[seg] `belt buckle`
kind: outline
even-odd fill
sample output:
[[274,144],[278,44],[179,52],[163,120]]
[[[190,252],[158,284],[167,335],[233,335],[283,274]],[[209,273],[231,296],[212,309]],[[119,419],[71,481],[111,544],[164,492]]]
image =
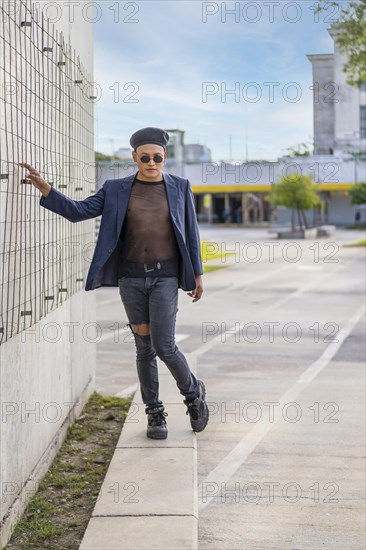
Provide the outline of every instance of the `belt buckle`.
[[154,271],[155,268],[149,269],[148,266],[150,264],[144,263],[144,268],[145,272],[149,272]]
[[[144,263],[144,271],[146,272],[150,272],[155,270],[155,267],[160,270],[161,268],[161,263],[159,262],[155,263],[157,264],[152,264]],[[155,266],[150,269],[148,267],[149,265],[153,265]]]

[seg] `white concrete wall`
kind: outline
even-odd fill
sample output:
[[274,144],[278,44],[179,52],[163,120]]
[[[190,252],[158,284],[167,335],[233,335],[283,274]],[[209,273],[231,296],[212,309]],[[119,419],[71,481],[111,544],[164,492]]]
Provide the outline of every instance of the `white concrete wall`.
[[[360,91],[357,87],[347,84],[347,76],[343,69],[348,57],[341,52],[336,40],[337,32],[331,30],[330,33],[334,41],[334,72],[337,89],[335,96],[336,100],[334,104],[335,108],[335,138],[338,144],[337,148],[340,150],[350,150],[354,145],[358,151],[358,144],[357,142],[360,138],[360,105],[366,105],[366,91]],[[360,148],[365,148],[366,139],[360,144]]]
[[336,39],[338,31],[330,28],[329,32],[334,41],[334,54],[319,54],[306,56],[312,62],[313,74],[314,100],[313,106],[314,128],[314,154],[329,154],[331,149],[337,154],[353,151],[358,152],[366,149],[366,139],[360,139],[360,106],[366,104],[366,92],[348,84],[347,80],[348,76],[343,70],[348,57],[341,52]]
[[[84,292],[79,292],[59,308],[31,327],[11,339],[0,348],[1,374],[1,423],[0,428],[1,446],[0,451],[2,499],[1,504],[1,518],[6,520],[1,529],[1,543],[4,543],[14,524],[22,512],[27,499],[36,488],[39,478],[47,469],[63,440],[67,427],[74,416],[78,414],[86,398],[94,388],[95,380],[95,329],[90,324],[94,318],[94,296]],[[73,338],[69,327],[71,322],[76,323]]]
[[334,149],[334,135],[335,131],[334,124],[335,115],[334,102],[332,96],[332,92],[334,88],[334,58],[333,54],[327,54],[323,55],[309,55],[308,58],[312,63],[313,85],[313,117],[314,139],[314,154],[331,154],[330,149]]
[[[0,498],[0,546],[6,543],[17,520],[23,511],[29,497],[36,488],[40,479],[47,470],[63,439],[74,415],[79,413],[86,399],[94,389],[96,360],[95,347],[95,292],[86,292],[81,284],[80,289],[67,299],[63,299],[50,313],[12,337],[0,346],[0,367],[1,371],[0,388],[0,457],[1,461]],[[54,22],[56,31],[64,33],[65,43],[71,46],[89,74],[93,75],[93,26],[81,13],[82,2],[75,9],[73,21],[70,17],[64,1],[57,0],[60,9],[46,12]],[[48,236],[47,223],[49,215],[39,204],[40,193],[34,188],[26,191],[17,186],[19,182],[14,178],[8,184],[14,185],[14,193],[27,193],[27,211],[36,225],[39,236]],[[61,233],[52,235],[53,242],[73,236],[80,237],[81,243],[89,240],[94,231],[94,220],[72,224],[64,219],[62,223],[48,222]],[[33,13],[33,18],[40,20],[39,7],[58,5],[55,1],[48,3],[16,0],[17,20],[23,20],[27,11]],[[65,256],[55,269],[67,272],[73,269]],[[89,195],[89,190],[96,187],[94,181],[78,195],[80,200]],[[3,133],[7,106],[1,103],[1,129]],[[3,225],[13,220],[4,220],[5,212],[3,207],[0,212]],[[17,222],[21,224],[23,213],[16,212]],[[20,246],[21,232],[13,237]],[[1,199],[7,196],[3,181]],[[70,323],[74,323],[74,335],[69,329]],[[73,194],[74,190],[69,187],[65,194]],[[26,158],[15,158],[11,161],[30,160]],[[43,296],[38,296],[37,301],[41,302]],[[89,161],[95,161],[91,153]],[[36,300],[36,294],[31,299]]]

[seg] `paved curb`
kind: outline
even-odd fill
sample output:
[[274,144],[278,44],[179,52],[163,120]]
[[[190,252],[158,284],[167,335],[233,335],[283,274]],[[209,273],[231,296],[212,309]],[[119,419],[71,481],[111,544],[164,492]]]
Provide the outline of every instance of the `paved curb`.
[[[186,414],[186,409],[174,379],[165,364],[158,360],[160,387],[160,396],[164,403],[168,414],[167,421],[169,433],[167,440],[152,440],[146,437],[147,420],[139,389],[131,406],[91,517],[80,546],[78,550],[143,550],[147,549],[196,550],[198,546],[197,453],[196,435],[191,429],[189,418]],[[193,373],[196,373],[196,358],[189,354],[185,354]]]

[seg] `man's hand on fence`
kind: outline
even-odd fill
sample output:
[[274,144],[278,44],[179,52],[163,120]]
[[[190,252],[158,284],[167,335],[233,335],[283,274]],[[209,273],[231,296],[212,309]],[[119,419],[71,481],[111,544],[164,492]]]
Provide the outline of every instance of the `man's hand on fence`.
[[32,183],[37,189],[39,189],[46,198],[51,190],[51,185],[46,182],[41,176],[37,170],[28,163],[19,163],[19,165],[25,168],[30,172],[26,175],[25,179],[30,181],[26,183]]

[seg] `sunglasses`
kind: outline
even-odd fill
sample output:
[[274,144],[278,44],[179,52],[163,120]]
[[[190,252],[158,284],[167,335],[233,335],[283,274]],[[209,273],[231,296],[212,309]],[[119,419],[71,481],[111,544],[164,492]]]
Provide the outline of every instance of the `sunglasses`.
[[136,154],[141,161],[143,163],[147,163],[149,162],[151,158],[153,158],[154,163],[161,163],[164,159],[160,154],[156,154],[152,157],[151,157],[147,155],[139,156],[136,152]]

